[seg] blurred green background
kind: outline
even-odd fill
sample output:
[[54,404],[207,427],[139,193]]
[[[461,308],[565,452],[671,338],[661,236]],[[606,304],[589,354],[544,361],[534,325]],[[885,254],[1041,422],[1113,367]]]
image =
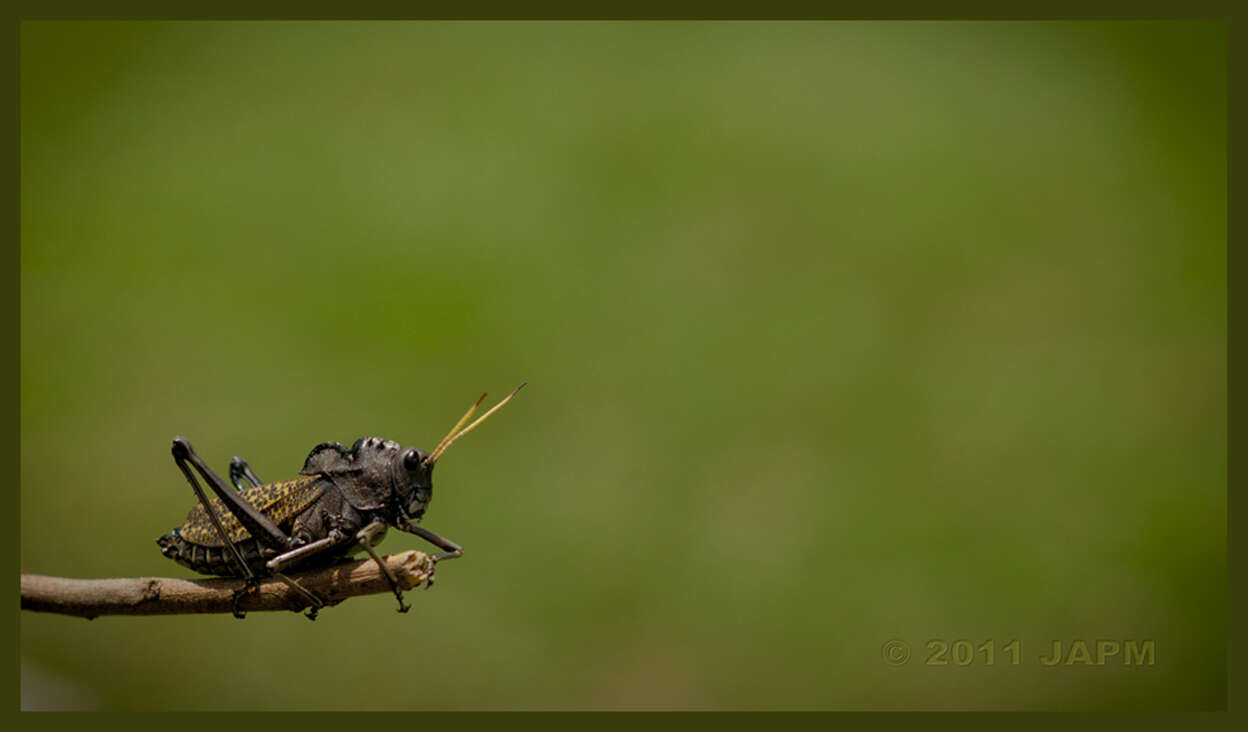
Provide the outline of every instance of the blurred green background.
[[[239,453],[268,481],[293,476],[316,443],[375,434],[430,448],[482,390],[497,398],[525,379],[530,387],[441,461],[428,526],[467,547],[405,616],[386,594],[349,601],[311,623],[293,614],[82,619],[21,613],[24,704],[29,708],[174,709],[1212,709],[1226,705],[1226,26],[1183,23],[25,23],[22,29],[21,564],[24,571],[80,577],[191,575],[159,554],[154,539],[182,521],[194,498],[168,453],[171,437],[184,433],[220,472]],[[1054,640],[1154,640],[1154,666],[1040,665]],[[928,640],[997,642],[996,664],[928,666]],[[888,666],[881,649],[892,638],[912,646],[909,664]],[[1010,666],[999,648],[1019,638],[1021,663]],[[428,548],[392,534],[384,549]]]

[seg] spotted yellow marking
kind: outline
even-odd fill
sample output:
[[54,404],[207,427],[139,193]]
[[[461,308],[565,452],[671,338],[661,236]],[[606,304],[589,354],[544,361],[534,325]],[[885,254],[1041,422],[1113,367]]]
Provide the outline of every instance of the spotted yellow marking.
[[[309,507],[322,495],[324,488],[318,484],[320,476],[313,475],[294,478],[247,489],[241,492],[240,497],[263,513],[279,527]],[[181,537],[189,542],[203,546],[217,547],[225,545],[202,504],[196,504],[190,511],[180,530]],[[218,498],[213,498],[210,503],[231,541],[237,543],[250,538],[250,533]]]

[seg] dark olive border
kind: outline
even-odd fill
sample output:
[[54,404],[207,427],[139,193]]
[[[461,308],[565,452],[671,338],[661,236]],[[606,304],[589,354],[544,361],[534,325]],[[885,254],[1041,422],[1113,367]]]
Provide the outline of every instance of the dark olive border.
[[[23,20],[90,19],[317,19],[464,18],[524,19],[695,18],[775,19],[835,18],[1046,19],[1210,19],[1227,21],[1229,39],[1228,140],[1228,535],[1230,602],[1228,609],[1228,703],[1232,713],[1244,705],[1234,700],[1248,698],[1242,674],[1235,674],[1234,657],[1248,658],[1243,632],[1238,634],[1229,608],[1248,606],[1242,575],[1243,542],[1236,542],[1230,527],[1241,524],[1244,502],[1235,488],[1237,473],[1229,468],[1243,443],[1234,422],[1236,390],[1230,388],[1230,378],[1241,352],[1234,338],[1235,310],[1242,303],[1233,288],[1239,203],[1230,160],[1243,149],[1234,136],[1235,121],[1243,118],[1244,107],[1237,89],[1243,55],[1236,52],[1244,27],[1228,4],[1213,2],[1052,2],[1019,6],[1006,3],[864,3],[828,5],[788,0],[736,5],[647,2],[596,4],[475,2],[466,4],[379,2],[332,3],[320,1],[274,4],[225,0],[209,3],[174,4],[149,1],[93,3],[79,2],[22,2],[7,25],[3,87],[6,98],[4,164],[15,174],[5,197],[9,235],[5,248],[8,286],[1,289],[5,303],[4,325],[14,346],[2,360],[10,386],[3,397],[4,411],[12,416],[6,424],[6,444],[20,445],[20,39]],[[610,728],[653,723],[684,725],[697,722],[668,714],[640,719],[594,717],[592,722],[573,714],[558,720],[546,712],[529,720],[547,730],[559,721],[570,727],[588,722]],[[20,565],[20,490],[8,490],[8,545],[11,564]],[[995,715],[974,715],[990,725],[1065,725],[1076,721],[1066,714],[1059,720],[1033,714],[1011,715],[1007,721]],[[5,642],[12,675],[10,710],[20,710],[20,672],[16,632]],[[462,717],[451,720],[443,713],[394,715],[383,723],[414,725],[464,724]],[[1225,725],[1230,715],[1222,713],[1184,714],[1179,724],[1199,723],[1201,728]],[[347,723],[341,716],[301,715],[299,727]],[[804,715],[786,715],[786,722],[801,726],[827,722]],[[20,448],[6,474],[19,477]],[[1080,715],[1077,724],[1097,724],[1104,716]],[[217,727],[226,721],[214,717],[199,721],[205,727]],[[763,721],[746,716],[731,721],[751,726]],[[472,724],[490,724],[496,720],[484,718]],[[900,717],[900,723],[909,725],[917,720]],[[972,721],[962,714],[959,725]],[[886,722],[876,715],[869,723]],[[1113,726],[1124,720],[1106,720]],[[714,723],[730,721],[721,716]]]

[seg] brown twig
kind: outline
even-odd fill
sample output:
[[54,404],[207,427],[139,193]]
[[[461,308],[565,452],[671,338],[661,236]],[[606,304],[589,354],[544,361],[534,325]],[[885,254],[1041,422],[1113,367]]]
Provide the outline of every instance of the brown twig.
[[[233,593],[244,586],[244,581],[236,579],[119,578],[86,580],[21,573],[21,609],[57,613],[89,618],[104,615],[151,615],[232,612]],[[288,575],[332,606],[349,597],[391,592],[390,584],[371,557],[363,560],[338,564],[331,567]],[[300,610],[308,605],[300,595],[278,579],[266,577],[255,590],[239,599],[239,608],[244,611]],[[412,589],[431,578],[433,566],[429,557],[421,552],[412,550],[383,557],[403,589]]]

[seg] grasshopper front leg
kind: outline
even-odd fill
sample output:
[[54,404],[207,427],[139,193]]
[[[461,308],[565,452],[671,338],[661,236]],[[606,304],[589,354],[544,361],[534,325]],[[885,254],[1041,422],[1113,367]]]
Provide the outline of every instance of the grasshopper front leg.
[[[463,548],[454,542],[408,521],[396,527],[403,531],[423,538],[438,547],[447,551],[431,556],[431,563],[434,565],[441,560],[462,557],[464,553]],[[426,582],[426,589],[430,588],[434,581],[434,571],[431,566],[429,577]]]

